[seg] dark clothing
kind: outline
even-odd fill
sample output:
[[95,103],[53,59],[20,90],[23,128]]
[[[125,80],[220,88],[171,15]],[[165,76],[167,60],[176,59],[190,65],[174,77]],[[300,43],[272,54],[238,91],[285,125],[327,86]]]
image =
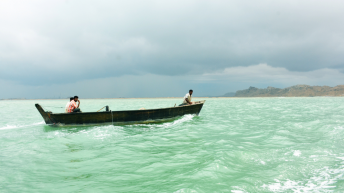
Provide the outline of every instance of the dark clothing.
[[81,112],[80,108],[76,108],[72,111],[75,112]]

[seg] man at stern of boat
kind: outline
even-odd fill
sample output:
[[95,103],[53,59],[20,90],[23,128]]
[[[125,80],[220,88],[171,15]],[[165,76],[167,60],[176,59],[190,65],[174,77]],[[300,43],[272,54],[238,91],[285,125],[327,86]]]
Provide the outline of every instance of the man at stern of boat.
[[68,102],[67,103],[65,107],[65,113],[68,113],[68,110],[70,103],[74,98],[72,97],[70,97],[70,101]]
[[[68,113],[77,112],[81,112],[79,107],[80,105],[80,99],[79,101],[78,96],[74,96],[74,100],[71,101],[68,109]],[[78,102],[78,105],[75,103]]]
[[192,98],[193,90],[189,90],[189,94],[188,92],[184,97],[183,103],[180,105],[188,105],[189,104],[190,105],[195,103],[191,102]]

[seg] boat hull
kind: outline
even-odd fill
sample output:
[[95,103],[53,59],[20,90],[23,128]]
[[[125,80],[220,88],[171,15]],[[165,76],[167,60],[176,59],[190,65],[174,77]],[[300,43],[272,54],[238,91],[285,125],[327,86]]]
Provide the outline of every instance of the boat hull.
[[155,109],[139,110],[117,111],[94,112],[76,113],[60,113],[56,114],[51,112],[44,111],[42,107],[38,104],[35,105],[38,110],[42,116],[46,124],[50,125],[59,126],[65,126],[72,125],[70,126],[87,125],[113,125],[136,124],[140,124],[162,122],[168,121],[187,114],[193,114],[198,115],[202,108],[205,101],[199,101],[197,104],[182,106],[167,108]]

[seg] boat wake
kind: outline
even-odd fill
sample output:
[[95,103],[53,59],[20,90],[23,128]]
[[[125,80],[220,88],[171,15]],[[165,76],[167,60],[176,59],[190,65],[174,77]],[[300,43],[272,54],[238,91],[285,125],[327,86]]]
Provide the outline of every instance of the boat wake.
[[[336,182],[342,179],[344,174],[344,165],[340,165],[339,168],[331,168],[327,166],[323,167],[323,168],[312,171],[313,176],[306,180],[300,181],[296,181],[288,179],[284,180],[279,180],[275,178],[274,183],[265,184],[261,187],[266,190],[274,192],[287,192],[291,191],[296,192],[328,192],[332,189],[336,187]],[[337,157],[337,159],[344,160],[344,157]],[[342,161],[341,164],[344,164]]]
[[171,122],[160,123],[150,124],[140,124],[132,125],[130,126],[136,127],[138,126],[151,129],[158,128],[167,128],[187,122],[193,119],[196,115],[192,115],[188,114],[190,115],[185,115],[178,119]]
[[187,122],[193,119],[194,116],[195,118],[195,115],[184,115],[183,117],[174,121],[170,123],[166,123],[162,124],[156,126],[166,128],[176,125],[181,124],[185,122]]
[[3,127],[0,127],[0,130],[13,129],[28,127],[38,125],[43,125],[46,123],[43,121],[39,122],[37,122],[32,124],[26,125],[7,125]]

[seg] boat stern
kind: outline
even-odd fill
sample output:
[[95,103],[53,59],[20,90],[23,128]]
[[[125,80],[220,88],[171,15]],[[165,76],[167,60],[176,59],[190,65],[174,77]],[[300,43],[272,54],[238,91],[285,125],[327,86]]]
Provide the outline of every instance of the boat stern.
[[43,118],[46,124],[54,124],[54,122],[50,115],[50,113],[45,111],[44,110],[39,104],[35,104],[35,106]]

